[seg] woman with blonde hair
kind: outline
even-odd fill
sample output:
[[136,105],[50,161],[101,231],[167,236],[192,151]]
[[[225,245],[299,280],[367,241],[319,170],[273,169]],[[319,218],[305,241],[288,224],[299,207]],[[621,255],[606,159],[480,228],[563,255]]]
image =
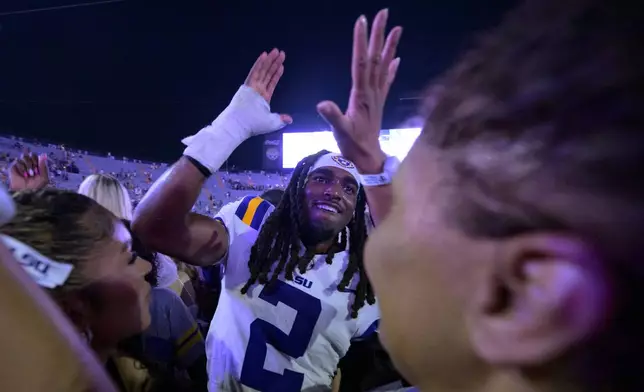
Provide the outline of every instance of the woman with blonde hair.
[[79,186],[78,192],[93,199],[121,219],[132,220],[132,213],[133,209],[131,200],[128,192],[124,185],[117,179],[111,176],[103,174],[92,174],[85,179]]

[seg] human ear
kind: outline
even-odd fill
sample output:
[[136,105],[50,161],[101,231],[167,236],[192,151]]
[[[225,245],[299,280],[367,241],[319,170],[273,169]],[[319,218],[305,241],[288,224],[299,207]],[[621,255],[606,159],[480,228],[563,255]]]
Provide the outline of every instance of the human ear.
[[467,310],[468,327],[474,347],[478,354],[488,362],[501,365],[533,365],[549,361],[560,355],[597,332],[608,313],[608,282],[601,262],[601,258],[588,243],[573,237],[557,233],[526,234],[499,242],[496,255],[488,272],[477,286],[470,306]]

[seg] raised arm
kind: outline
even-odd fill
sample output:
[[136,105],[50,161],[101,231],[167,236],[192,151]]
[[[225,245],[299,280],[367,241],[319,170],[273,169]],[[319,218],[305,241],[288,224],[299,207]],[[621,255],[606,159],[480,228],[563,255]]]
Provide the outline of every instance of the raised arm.
[[270,53],[262,53],[255,63],[244,83],[239,89],[228,106],[213,123],[194,135],[182,140],[186,147],[184,154],[149,190],[135,211],[132,230],[149,246],[155,250],[194,265],[205,266],[217,263],[228,252],[229,234],[221,221],[190,212],[209,175],[217,171],[234,150],[245,140],[252,136],[275,131],[292,122],[290,116],[271,113],[269,103],[275,88],[284,71],[285,53],[274,48]]
[[162,253],[199,266],[205,266],[214,264],[224,256],[227,250],[228,242],[228,236],[224,227],[221,223],[209,217],[190,212],[207,178],[184,156],[159,178],[153,185],[135,211],[133,223],[133,230],[148,246]]
[[[377,175],[385,172],[385,162],[387,157],[380,147],[379,137],[382,121],[384,105],[391,85],[395,78],[400,61],[395,55],[402,31],[401,27],[394,27],[385,39],[385,33],[389,10],[381,10],[375,18],[369,39],[366,17],[362,16],[358,19],[354,27],[353,41],[352,74],[352,86],[347,110],[344,114],[335,103],[329,101],[321,102],[317,107],[319,112],[331,126],[342,155],[352,161],[362,175]],[[390,183],[377,186],[364,186],[371,215],[376,226],[388,213],[392,202],[392,191]]]

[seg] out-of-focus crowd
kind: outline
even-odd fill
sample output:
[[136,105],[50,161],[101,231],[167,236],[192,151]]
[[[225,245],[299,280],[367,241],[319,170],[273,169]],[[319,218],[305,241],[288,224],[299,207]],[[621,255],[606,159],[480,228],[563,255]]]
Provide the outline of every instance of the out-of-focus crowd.
[[[87,176],[95,173],[108,174],[118,179],[128,189],[132,202],[136,206],[151,185],[167,168],[167,163],[147,162],[126,157],[118,158],[109,152],[103,154],[74,149],[61,144],[42,143],[36,140],[29,140],[13,136],[0,136],[0,179],[6,186],[8,181],[7,169],[13,160],[24,153],[31,152],[39,154],[47,154],[52,186],[62,189],[76,190]],[[206,215],[213,215],[224,205],[246,195],[263,192],[272,189],[283,189],[289,180],[288,176],[278,173],[233,170],[229,171],[221,171],[214,175],[204,189],[199,199],[195,204],[194,211]]]

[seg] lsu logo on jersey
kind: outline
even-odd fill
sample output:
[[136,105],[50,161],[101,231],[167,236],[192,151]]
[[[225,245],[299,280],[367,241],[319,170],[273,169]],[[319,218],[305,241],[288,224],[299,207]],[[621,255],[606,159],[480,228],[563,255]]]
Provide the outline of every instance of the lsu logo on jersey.
[[293,282],[296,284],[301,286],[307,289],[310,289],[312,286],[313,282],[304,278],[300,276],[294,276]]
[[235,213],[238,218],[247,225],[258,231],[260,228],[265,217],[273,205],[259,197],[245,196],[239,205]]

